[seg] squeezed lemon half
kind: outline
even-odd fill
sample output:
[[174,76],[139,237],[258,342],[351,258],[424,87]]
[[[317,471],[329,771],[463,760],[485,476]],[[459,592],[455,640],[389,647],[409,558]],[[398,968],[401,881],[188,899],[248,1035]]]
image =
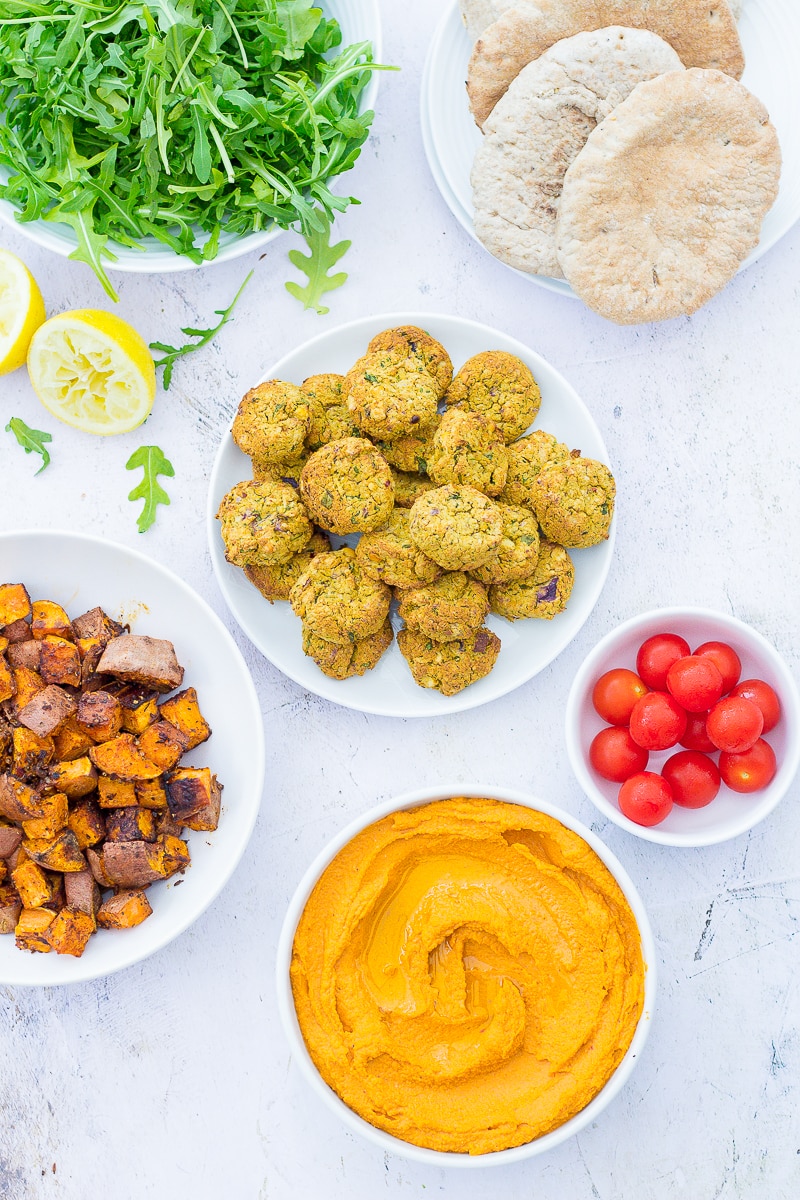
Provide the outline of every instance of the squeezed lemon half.
[[45,321],[45,307],[41,293],[30,271],[17,256],[8,251],[0,249],[0,375],[9,373],[25,363],[30,342],[34,333]]
[[120,317],[102,310],[83,309],[61,313],[45,321],[35,332],[28,351],[28,369],[31,383],[39,399],[55,417],[83,431],[105,436],[127,432],[141,424],[151,412],[156,388],[155,366],[147,345],[135,329]]

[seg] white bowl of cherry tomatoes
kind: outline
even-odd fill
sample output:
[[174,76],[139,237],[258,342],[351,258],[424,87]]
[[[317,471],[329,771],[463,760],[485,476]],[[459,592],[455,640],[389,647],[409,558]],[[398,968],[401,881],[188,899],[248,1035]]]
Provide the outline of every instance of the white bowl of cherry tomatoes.
[[793,678],[777,650],[756,630],[732,616],[700,608],[664,608],[633,617],[602,638],[575,676],[567,703],[566,735],[569,758],[580,785],[602,814],[635,835],[664,845],[706,846],[740,835],[765,818],[785,795],[800,765],[800,697]]

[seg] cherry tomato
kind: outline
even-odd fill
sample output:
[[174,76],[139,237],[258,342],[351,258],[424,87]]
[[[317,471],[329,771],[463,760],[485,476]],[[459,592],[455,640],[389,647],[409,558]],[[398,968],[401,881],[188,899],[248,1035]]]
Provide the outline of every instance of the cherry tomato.
[[717,748],[708,736],[706,725],[707,713],[688,713],[686,730],[679,740],[680,744],[690,750],[708,753],[715,751]]
[[779,721],[781,714],[781,706],[779,698],[772,687],[764,681],[759,679],[749,679],[740,683],[734,688],[732,695],[750,700],[759,708],[762,713],[764,723],[762,732],[769,732]]
[[647,764],[649,757],[648,751],[639,746],[633,741],[627,728],[612,726],[601,730],[595,737],[590,745],[589,758],[591,765],[597,773],[605,779],[616,782],[623,782],[635,773],[643,771]]
[[618,796],[618,804],[622,813],[632,821],[643,826],[652,826],[663,820],[673,807],[673,798],[669,783],[657,773],[645,771],[635,774],[622,784]]
[[666,677],[669,667],[680,658],[690,654],[689,644],[679,635],[668,633],[662,633],[650,637],[643,642],[638,651],[636,661],[636,670],[646,685],[654,690],[663,691],[666,686]]
[[670,785],[675,803],[687,808],[701,808],[710,803],[718,793],[720,785],[720,773],[715,763],[705,754],[689,750],[673,754],[662,766],[662,776]]
[[759,738],[749,750],[741,753],[721,753],[719,761],[719,769],[722,780],[731,790],[742,793],[747,793],[757,791],[767,786],[773,778],[777,769],[776,757],[772,748],[766,740]]
[[723,678],[723,694],[729,692],[738,682],[741,672],[741,661],[735,650],[727,643],[716,641],[708,641],[699,646],[693,653],[697,656],[707,656],[715,663]]
[[627,725],[634,705],[648,690],[646,686],[634,672],[624,668],[616,668],[606,672],[597,680],[592,693],[592,703],[598,714],[610,724],[620,726]]
[[759,737],[763,728],[763,717],[759,708],[751,701],[743,697],[728,696],[722,699],[710,710],[706,722],[706,728],[709,738],[719,750],[730,753],[743,753],[752,747]]
[[663,750],[675,745],[684,734],[687,722],[687,714],[668,692],[654,691],[645,694],[635,705],[630,718],[630,733],[635,743],[647,750]]
[[666,679],[667,689],[677,702],[688,712],[698,712],[707,711],[719,700],[723,693],[723,678],[721,672],[709,656],[688,655],[677,660],[668,670]]

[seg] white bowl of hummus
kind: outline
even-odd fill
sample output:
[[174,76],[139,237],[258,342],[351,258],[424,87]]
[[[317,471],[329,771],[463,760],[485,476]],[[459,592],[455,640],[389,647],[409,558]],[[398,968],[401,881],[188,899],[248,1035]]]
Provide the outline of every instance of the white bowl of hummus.
[[641,1054],[652,1017],[656,983],[654,942],[643,904],[622,865],[589,829],[548,803],[508,789],[442,786],[402,795],[377,806],[342,830],[312,863],[290,903],[280,938],[277,966],[279,1011],[295,1060],[312,1088],[346,1125],[390,1153],[440,1166],[473,1167],[506,1164],[546,1152],[590,1124],[622,1088]]

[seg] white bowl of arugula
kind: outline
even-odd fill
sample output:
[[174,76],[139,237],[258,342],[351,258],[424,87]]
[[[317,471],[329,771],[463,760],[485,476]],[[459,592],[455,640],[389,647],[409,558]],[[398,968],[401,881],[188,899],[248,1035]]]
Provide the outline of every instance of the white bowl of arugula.
[[0,5],[0,217],[42,246],[89,264],[110,296],[117,299],[108,271],[171,272],[235,258],[259,248],[291,226],[308,237],[326,233],[335,214],[351,202],[330,188],[354,163],[368,134],[377,87],[380,28],[377,0],[324,0],[324,11],[305,0],[157,0],[119,5],[110,0],[56,1],[26,6],[26,16],[17,16],[16,6]]

